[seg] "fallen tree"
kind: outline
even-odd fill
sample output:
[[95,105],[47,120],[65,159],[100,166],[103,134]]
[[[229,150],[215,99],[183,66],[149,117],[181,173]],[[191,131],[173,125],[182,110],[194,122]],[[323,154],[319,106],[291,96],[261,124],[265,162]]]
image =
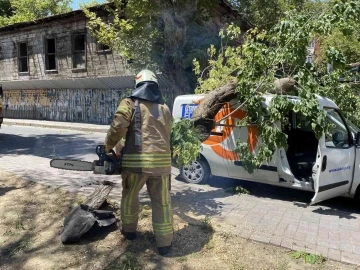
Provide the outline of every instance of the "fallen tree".
[[[245,169],[250,173],[264,163],[270,161],[276,149],[287,146],[287,135],[273,123],[280,122],[283,126],[287,120],[286,115],[292,110],[305,116],[318,138],[327,130],[327,125],[324,112],[320,110],[315,94],[319,94],[333,99],[348,116],[359,112],[359,100],[350,89],[349,83],[339,83],[340,76],[349,76],[346,66],[346,60],[340,50],[331,47],[327,49],[327,62],[332,63],[334,68],[333,72],[320,74],[316,66],[306,62],[306,49],[312,38],[318,35],[330,35],[332,31],[341,29],[346,34],[350,34],[354,23],[359,23],[360,18],[356,15],[360,10],[359,1],[351,0],[349,1],[329,1],[321,13],[317,12],[304,14],[291,12],[272,29],[267,32],[254,29],[248,31],[244,45],[235,47],[229,46],[216,50],[213,45],[207,50],[210,59],[205,80],[198,61],[194,60],[194,71],[199,77],[196,93],[207,94],[195,111],[192,119],[175,122],[173,127],[172,142],[173,155],[178,161],[179,165],[187,164],[198,157],[201,143],[209,134],[214,125],[214,117],[223,105],[233,99],[237,99],[240,105],[238,109],[246,109],[247,113],[242,125],[252,124],[258,126],[258,135],[261,139],[261,143],[256,152],[251,152],[246,142],[237,142],[237,151],[245,165]],[[220,32],[223,44],[227,44],[227,40],[237,39],[242,30],[231,24],[227,29]],[[275,93],[274,97],[266,109],[262,106],[264,93]],[[281,94],[297,94],[301,101],[301,105],[293,103]]]
[[[204,99],[200,102],[198,107],[194,112],[192,119],[195,127],[200,131],[202,135],[200,139],[202,141],[206,139],[210,134],[211,131],[214,127],[214,118],[215,116],[223,106],[224,104],[233,100],[237,98],[237,93],[236,88],[237,84],[237,80],[233,79],[226,84],[212,91],[206,95]],[[275,94],[284,94],[291,93],[295,91],[295,81],[290,78],[282,78],[274,80],[274,88],[268,92]],[[256,91],[261,93],[261,87]]]

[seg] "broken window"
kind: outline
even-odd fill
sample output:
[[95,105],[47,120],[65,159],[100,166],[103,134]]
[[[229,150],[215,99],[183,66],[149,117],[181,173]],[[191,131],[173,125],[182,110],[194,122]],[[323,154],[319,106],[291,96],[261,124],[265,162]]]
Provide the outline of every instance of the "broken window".
[[55,38],[47,38],[45,41],[45,52],[46,70],[55,70],[57,69],[56,64],[56,43]]
[[83,33],[78,33],[73,35],[73,68],[85,68],[86,66],[86,50],[85,52],[86,47],[85,34]]
[[18,44],[19,51],[18,52],[18,59],[19,63],[18,64],[19,68],[19,72],[28,72],[28,56],[27,43],[25,42],[23,42]]

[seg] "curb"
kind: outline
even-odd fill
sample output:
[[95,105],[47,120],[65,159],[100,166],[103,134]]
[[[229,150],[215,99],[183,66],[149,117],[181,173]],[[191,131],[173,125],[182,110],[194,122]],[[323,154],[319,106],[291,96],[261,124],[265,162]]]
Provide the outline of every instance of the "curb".
[[25,126],[38,127],[45,128],[62,129],[80,131],[95,132],[102,133],[106,133],[108,130],[108,128],[103,128],[83,127],[77,127],[65,125],[62,126],[58,125],[47,124],[35,123],[14,122],[6,122],[4,121],[2,125],[7,126],[14,126],[12,125],[19,126]]

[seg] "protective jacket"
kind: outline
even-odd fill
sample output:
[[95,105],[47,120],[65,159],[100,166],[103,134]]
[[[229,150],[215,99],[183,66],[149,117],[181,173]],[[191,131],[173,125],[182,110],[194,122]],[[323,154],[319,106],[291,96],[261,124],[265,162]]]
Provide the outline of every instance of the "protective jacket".
[[139,173],[147,173],[155,175],[165,175],[171,173],[171,159],[170,144],[171,122],[171,114],[169,108],[164,104],[155,103],[152,101],[141,99],[135,96],[132,96],[121,101],[115,115],[114,120],[107,133],[105,144],[110,148],[114,147],[121,139],[125,137],[125,145],[122,150],[122,169],[130,172]]

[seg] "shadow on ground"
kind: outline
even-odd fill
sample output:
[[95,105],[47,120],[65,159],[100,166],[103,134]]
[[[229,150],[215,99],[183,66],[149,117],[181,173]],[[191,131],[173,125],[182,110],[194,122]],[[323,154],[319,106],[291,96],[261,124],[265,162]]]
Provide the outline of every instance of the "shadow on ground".
[[54,134],[34,135],[29,136],[9,134],[0,134],[0,155],[32,155],[47,158],[80,158],[85,155],[90,154],[95,154],[95,149],[96,145],[101,144],[95,140],[89,139],[84,136],[84,134],[66,134],[52,133]]
[[18,188],[10,187],[0,187],[0,196],[2,196],[6,194],[6,193],[16,189]]
[[[7,212],[11,211],[19,217],[13,223],[5,221],[6,241],[0,244],[0,260],[7,269],[36,269],[36,266],[30,267],[31,262],[47,262],[45,269],[50,269],[54,266],[59,267],[72,267],[86,269],[120,269],[119,265],[124,264],[124,255],[128,256],[126,260],[130,260],[134,257],[139,257],[140,265],[152,265],[152,269],[163,269],[169,267],[169,258],[178,258],[200,252],[211,242],[214,234],[213,226],[207,216],[215,216],[220,213],[222,204],[215,200],[231,195],[220,189],[209,191],[199,189],[195,191],[190,189],[179,192],[172,196],[174,217],[174,248],[166,258],[159,256],[157,252],[155,239],[152,229],[150,215],[140,215],[139,235],[135,241],[127,241],[119,233],[120,224],[114,224],[108,227],[94,227],[80,238],[79,242],[69,245],[63,245],[60,240],[60,235],[64,219],[70,212],[72,208],[79,200],[74,194],[56,189],[50,188],[27,182],[19,186],[20,181],[14,181],[4,187],[7,191],[2,198],[13,202],[13,206],[7,208]],[[119,210],[118,206],[104,204],[101,209],[110,210],[118,214]],[[17,192],[15,196],[12,192]]]
[[[179,192],[172,196],[172,204],[174,216],[174,235],[172,251],[165,257],[160,257],[157,253],[155,237],[151,229],[146,231],[142,231],[137,235],[137,239],[128,243],[124,252],[109,263],[104,269],[117,269],[116,266],[126,261],[130,264],[135,264],[136,260],[131,254],[145,254],[145,260],[142,261],[142,264],[151,265],[151,269],[166,269],[167,267],[165,262],[166,258],[179,258],[200,252],[211,242],[214,234],[214,229],[210,217],[221,214],[221,208],[223,204],[216,201],[216,199],[223,198],[231,195],[220,189],[209,191],[202,190],[201,188],[197,191],[193,190],[189,189]],[[140,199],[146,198],[146,194],[141,194]]]
[[[249,191],[251,195],[260,198],[266,198],[290,202],[295,205],[301,208],[307,208],[314,194],[313,192],[304,191],[282,187],[274,186],[266,184],[252,182],[243,180],[239,180],[221,177],[214,177],[209,180],[208,185],[212,187],[219,188],[225,191],[227,188],[241,186]],[[345,197],[338,197],[315,204],[313,207],[319,207],[312,211],[322,215],[330,215],[337,216],[341,218],[352,219],[358,218],[351,214],[360,214],[360,208],[353,199]],[[175,180],[183,181],[179,176]]]

